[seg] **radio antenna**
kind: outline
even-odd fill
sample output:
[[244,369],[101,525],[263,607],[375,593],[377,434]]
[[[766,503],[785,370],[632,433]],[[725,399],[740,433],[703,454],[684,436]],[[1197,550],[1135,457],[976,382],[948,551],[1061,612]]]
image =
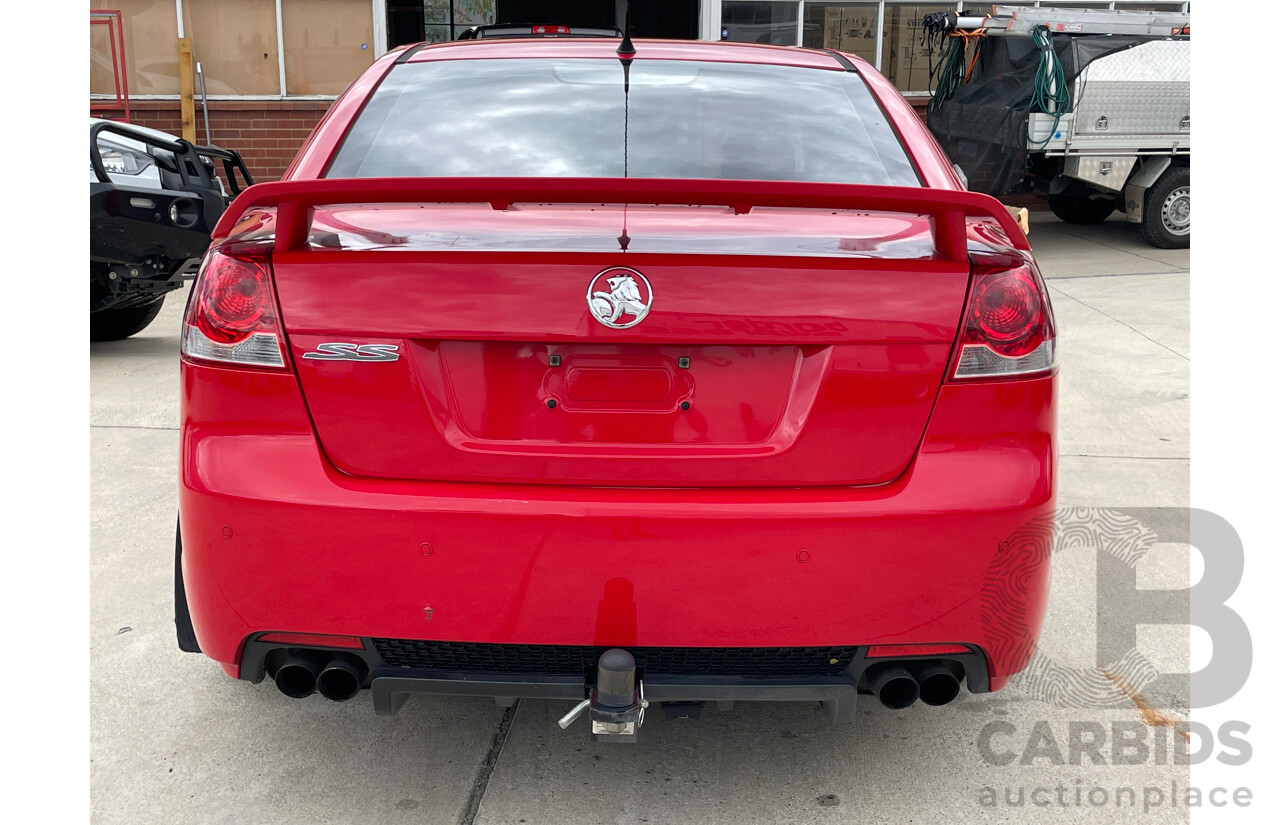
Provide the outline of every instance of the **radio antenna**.
[[623,38],[616,52],[620,59],[625,61],[635,56],[636,50],[630,38],[630,0],[627,0],[624,16]]

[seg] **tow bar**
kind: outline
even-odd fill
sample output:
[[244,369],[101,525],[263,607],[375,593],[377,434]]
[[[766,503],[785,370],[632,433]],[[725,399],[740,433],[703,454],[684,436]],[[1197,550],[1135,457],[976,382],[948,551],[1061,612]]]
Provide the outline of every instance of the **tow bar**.
[[566,729],[585,711],[589,711],[591,741],[636,743],[648,703],[644,697],[643,684],[636,679],[636,664],[633,656],[625,650],[614,648],[602,653],[597,666],[597,682],[591,689],[590,698],[581,701],[557,722],[561,729]]

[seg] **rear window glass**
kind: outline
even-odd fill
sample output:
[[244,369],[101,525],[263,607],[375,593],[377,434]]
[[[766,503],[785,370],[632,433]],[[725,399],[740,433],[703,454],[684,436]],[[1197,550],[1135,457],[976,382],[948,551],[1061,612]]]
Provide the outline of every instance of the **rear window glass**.
[[404,64],[393,68],[359,116],[326,173],[328,177],[472,176],[553,177],[640,177],[783,180],[917,186],[920,182],[893,129],[859,76],[849,72],[767,65],[635,59],[626,86],[621,61],[610,59],[467,59]]

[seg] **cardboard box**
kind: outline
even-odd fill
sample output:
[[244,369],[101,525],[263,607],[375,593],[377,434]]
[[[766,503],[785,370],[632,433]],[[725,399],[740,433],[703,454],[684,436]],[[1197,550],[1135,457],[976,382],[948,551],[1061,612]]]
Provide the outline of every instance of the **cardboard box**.
[[842,6],[829,6],[825,8],[822,48],[834,49],[847,53],[856,55],[874,64],[875,56],[875,20],[876,16],[874,8]]
[[884,72],[901,91],[924,92],[929,90],[931,65],[936,65],[941,59],[941,51],[929,43],[922,43],[923,27],[923,17],[929,13],[949,10],[950,6],[932,5],[886,6]]

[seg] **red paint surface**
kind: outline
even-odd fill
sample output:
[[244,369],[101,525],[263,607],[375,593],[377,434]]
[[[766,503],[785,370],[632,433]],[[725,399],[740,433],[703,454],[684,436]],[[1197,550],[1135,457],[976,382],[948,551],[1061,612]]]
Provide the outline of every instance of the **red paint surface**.
[[[427,199],[420,181],[316,181],[361,104],[396,57],[381,58],[329,112],[283,183],[249,191],[229,210],[220,237],[250,204],[279,205],[279,234],[271,261],[291,366],[278,372],[183,362],[181,512],[184,575],[197,635],[205,652],[234,674],[245,636],[263,630],[495,643],[754,647],[952,642],[978,646],[987,656],[993,689],[1026,666],[1043,616],[1049,576],[1048,554],[1010,565],[1000,542],[1054,508],[1056,376],[957,384],[944,381],[970,279],[967,246],[998,247],[1023,258],[1027,242],[995,201],[959,191],[950,165],[909,108],[864,62],[856,61],[918,165],[925,189],[719,182],[548,182],[550,208],[508,207],[534,199],[530,181],[438,181]],[[620,264],[642,271],[652,286],[652,310],[632,329],[610,330],[591,318],[584,296],[597,272]],[[830,55],[764,46],[653,43],[647,57],[782,61],[838,71]],[[580,206],[596,189],[639,204],[704,203],[695,217],[661,205],[638,219],[635,252],[614,251],[618,210]],[[367,203],[445,203],[418,211],[469,234],[465,250],[443,251],[408,207],[325,209],[313,226],[308,209],[344,199]],[[400,360],[373,364],[303,360],[301,355],[328,341],[398,345]],[[419,60],[546,54],[547,46],[511,43],[424,48]],[[779,241],[749,254],[681,252],[680,238],[715,245],[746,237]],[[485,248],[495,238],[537,238],[539,221],[563,227],[551,250]],[[555,54],[617,59],[603,43],[560,41]],[[325,249],[320,230],[360,240],[362,251]],[[797,255],[796,239],[825,249]]]
[[[919,454],[906,474],[885,486],[800,489],[645,489],[356,479],[337,472],[318,448],[295,377],[184,364],[181,514],[188,594],[200,644],[210,657],[233,664],[246,634],[266,630],[501,643],[726,646],[898,644],[946,639],[977,645],[988,653],[993,677],[1007,676],[1025,667],[1027,646],[1007,643],[1011,629],[982,610],[984,592],[1001,584],[990,579],[1000,543],[1018,528],[1052,510],[1054,490],[1055,377],[944,387]],[[1048,585],[1048,561],[1019,571],[1019,608],[1035,622],[1012,631],[1016,638],[1037,636]],[[419,552],[424,540],[434,547],[430,557]],[[430,624],[422,618],[427,604],[435,610]],[[223,538],[222,525],[233,526],[234,538]]]

